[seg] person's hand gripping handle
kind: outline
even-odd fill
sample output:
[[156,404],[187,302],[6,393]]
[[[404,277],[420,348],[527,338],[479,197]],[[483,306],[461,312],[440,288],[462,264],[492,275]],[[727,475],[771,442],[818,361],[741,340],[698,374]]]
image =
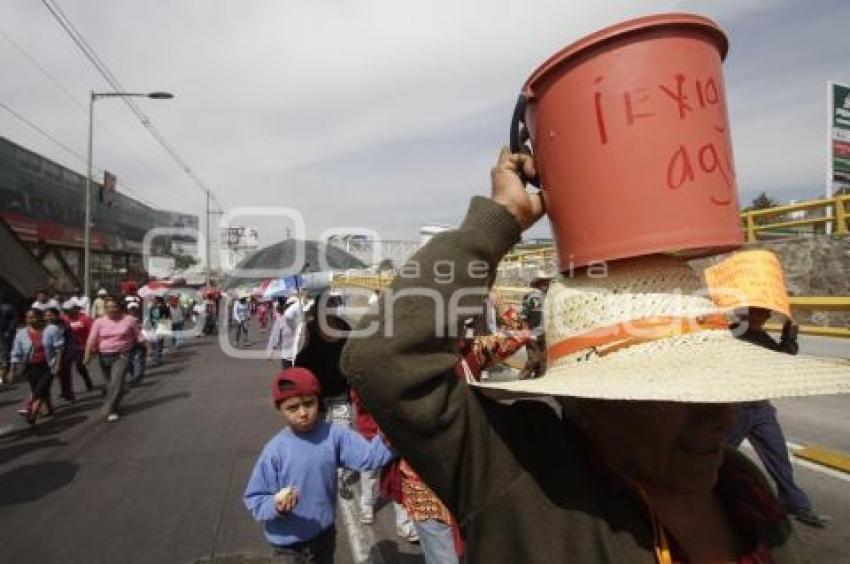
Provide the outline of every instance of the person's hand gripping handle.
[[511,153],[507,147],[502,147],[496,164],[491,170],[492,192],[491,196],[494,201],[506,207],[515,218],[523,231],[532,226],[545,212],[544,202],[540,193],[531,193],[526,190],[521,174],[526,178],[532,178],[537,176],[533,158],[529,153]]

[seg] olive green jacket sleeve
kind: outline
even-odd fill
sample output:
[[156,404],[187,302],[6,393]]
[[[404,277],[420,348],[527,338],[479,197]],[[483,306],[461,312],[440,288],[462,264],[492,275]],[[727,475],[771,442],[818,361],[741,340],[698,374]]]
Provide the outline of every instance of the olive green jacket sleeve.
[[505,408],[478,396],[454,372],[459,359],[458,340],[463,320],[482,310],[483,299],[492,283],[499,260],[520,238],[520,227],[507,209],[487,198],[475,197],[462,224],[458,229],[437,235],[411,258],[381,298],[377,315],[366,315],[356,330],[372,332],[370,336],[350,338],[343,352],[341,366],[361,395],[363,401],[393,445],[460,519],[471,509],[472,500],[486,500],[491,492],[479,490],[491,484],[503,488],[520,474],[516,453],[507,448],[512,433],[510,415],[484,414],[484,409],[499,411]]

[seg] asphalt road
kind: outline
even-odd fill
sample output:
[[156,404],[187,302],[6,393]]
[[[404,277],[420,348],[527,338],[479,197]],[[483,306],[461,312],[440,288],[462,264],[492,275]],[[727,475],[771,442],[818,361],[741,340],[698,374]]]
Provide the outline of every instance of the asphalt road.
[[[240,498],[261,446],[281,427],[279,417],[271,405],[269,383],[277,364],[232,359],[222,354],[215,339],[196,339],[168,358],[164,366],[150,370],[147,378],[126,396],[118,423],[99,421],[100,394],[83,395],[73,406],[66,406],[31,430],[14,414],[26,391],[26,385],[0,392],[0,562],[57,563],[118,563],[267,562],[269,553],[258,524],[249,517]],[[376,521],[368,530],[369,545],[358,549],[376,562],[422,563],[418,547],[396,537],[392,506],[380,509]],[[347,529],[338,527],[337,562],[354,562]]]
[[816,336],[800,335],[798,339],[800,347],[800,354],[846,360],[850,359],[850,343],[847,339],[822,337]]
[[[236,360],[223,354],[214,339],[197,339],[169,357],[165,366],[151,370],[146,380],[126,397],[120,422],[109,424],[98,420],[99,395],[85,396],[31,430],[13,413],[26,392],[24,385],[0,391],[0,562],[67,563],[112,563],[263,562],[269,557],[259,526],[251,520],[241,503],[241,494],[260,447],[281,427],[277,413],[271,408],[268,387],[277,365],[255,360]],[[799,464],[794,467],[799,484],[808,492],[817,509],[833,517],[830,527],[821,531],[799,526],[796,531],[811,562],[850,562],[850,480]],[[418,547],[396,537],[392,506],[382,507],[373,526],[359,525],[354,505],[339,505],[337,562],[422,563]],[[813,442],[850,453],[848,398],[828,397],[777,401],[788,439],[798,442]]]

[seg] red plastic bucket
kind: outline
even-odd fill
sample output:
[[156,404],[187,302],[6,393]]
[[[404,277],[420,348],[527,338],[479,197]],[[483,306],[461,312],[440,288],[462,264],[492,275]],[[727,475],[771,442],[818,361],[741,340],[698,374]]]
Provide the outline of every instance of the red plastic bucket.
[[515,151],[519,149],[518,124],[524,120],[529,132],[541,183],[563,270],[603,261],[661,253],[679,253],[688,256],[708,255],[738,247],[743,243],[721,64],[729,47],[725,35],[712,20],[689,14],[663,14],[627,21],[594,33],[560,51],[538,68],[524,85],[511,128],[511,143]]

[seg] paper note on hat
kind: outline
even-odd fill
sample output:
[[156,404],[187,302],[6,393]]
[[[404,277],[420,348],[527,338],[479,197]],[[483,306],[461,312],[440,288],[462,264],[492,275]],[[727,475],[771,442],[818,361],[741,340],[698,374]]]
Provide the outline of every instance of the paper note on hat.
[[705,270],[706,282],[712,299],[721,309],[730,310],[745,307],[760,307],[781,313],[791,319],[790,306],[783,269],[776,255],[770,251],[755,250],[741,252]]

